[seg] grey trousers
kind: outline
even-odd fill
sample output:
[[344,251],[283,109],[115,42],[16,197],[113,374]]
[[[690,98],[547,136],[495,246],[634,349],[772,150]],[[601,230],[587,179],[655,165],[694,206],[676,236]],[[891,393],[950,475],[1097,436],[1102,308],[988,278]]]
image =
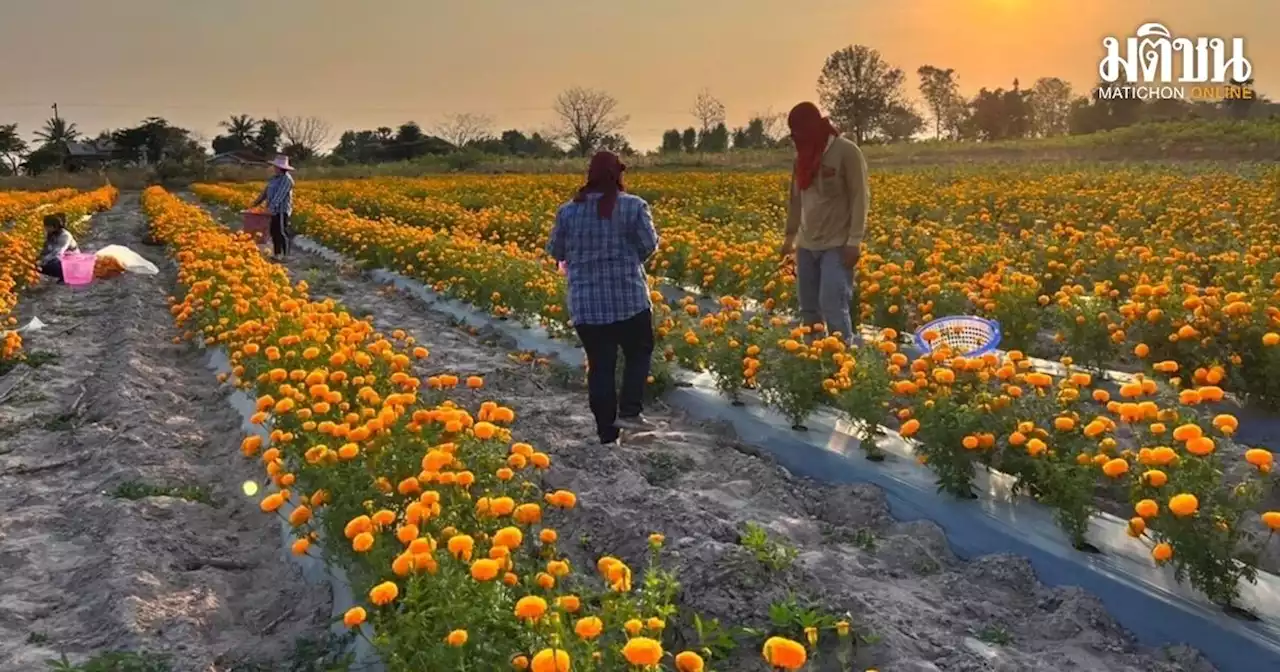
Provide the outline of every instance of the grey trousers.
[[847,344],[854,342],[857,336],[851,312],[851,305],[854,294],[854,271],[844,265],[840,248],[825,250],[813,250],[798,248],[796,253],[797,292],[802,323],[810,325],[824,323],[829,333],[839,333]]

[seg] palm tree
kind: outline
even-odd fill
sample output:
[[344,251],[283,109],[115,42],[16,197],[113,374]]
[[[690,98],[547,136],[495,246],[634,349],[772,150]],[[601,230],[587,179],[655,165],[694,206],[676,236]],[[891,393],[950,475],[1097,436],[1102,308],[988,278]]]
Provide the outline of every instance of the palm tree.
[[219,126],[227,130],[229,136],[237,140],[240,147],[245,147],[249,146],[253,138],[258,125],[258,121],[247,115],[233,115],[226,121],[219,122]]
[[43,129],[35,133],[36,137],[41,140],[45,146],[52,145],[65,148],[66,143],[75,141],[80,134],[75,124],[71,123],[60,117],[55,117],[46,121]]
[[17,133],[17,124],[0,125],[0,159],[8,163],[7,170],[15,174],[19,171],[21,155],[26,151],[26,144]]

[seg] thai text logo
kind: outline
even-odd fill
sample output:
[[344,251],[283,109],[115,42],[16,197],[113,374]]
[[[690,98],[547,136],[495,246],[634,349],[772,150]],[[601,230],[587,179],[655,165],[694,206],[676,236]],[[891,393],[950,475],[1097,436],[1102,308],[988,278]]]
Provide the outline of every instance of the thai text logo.
[[1254,97],[1251,87],[1252,65],[1244,54],[1244,38],[1232,37],[1229,41],[1218,37],[1176,37],[1161,23],[1146,23],[1139,27],[1135,35],[1122,41],[1110,35],[1102,40],[1105,53],[1099,64],[1098,71],[1103,85],[1099,87],[1099,94],[1109,98],[1173,98],[1214,99]]

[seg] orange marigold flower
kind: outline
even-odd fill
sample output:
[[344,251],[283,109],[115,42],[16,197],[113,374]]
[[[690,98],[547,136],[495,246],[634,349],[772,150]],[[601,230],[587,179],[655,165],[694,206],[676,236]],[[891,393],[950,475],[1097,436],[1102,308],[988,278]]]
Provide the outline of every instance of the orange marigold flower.
[[624,646],[622,651],[625,658],[630,664],[640,666],[650,666],[659,664],[663,656],[663,650],[661,644],[656,640],[645,637],[632,637]]
[[690,651],[684,651],[676,655],[675,660],[675,664],[678,672],[704,672],[705,668],[705,664],[702,658],[697,653]]
[[535,654],[532,660],[532,672],[570,672],[571,668],[571,659],[569,653],[563,650],[555,650],[547,648],[542,650]]
[[496,578],[501,568],[500,564],[495,560],[487,558],[481,558],[472,563],[470,570],[470,574],[474,580],[484,582],[492,580]]
[[597,617],[591,616],[580,619],[575,623],[574,630],[579,637],[584,640],[591,640],[599,636],[603,630],[603,622]]
[[807,652],[804,646],[798,642],[782,637],[774,636],[765,641],[762,652],[763,658],[769,665],[786,670],[797,670],[804,666],[807,660]]
[[1183,493],[1172,496],[1168,505],[1170,510],[1175,516],[1184,517],[1192,515],[1196,513],[1199,507],[1199,502],[1195,495],[1187,493]]
[[514,612],[517,618],[529,621],[535,621],[541,618],[546,612],[548,606],[545,600],[538,596],[530,596],[523,597],[517,601]]
[[367,617],[367,612],[363,607],[355,606],[349,609],[344,613],[343,620],[344,625],[349,628],[354,628],[364,623]]
[[398,587],[394,582],[387,581],[373,587],[370,591],[369,596],[371,602],[378,606],[384,606],[395,600],[398,596],[399,592]]

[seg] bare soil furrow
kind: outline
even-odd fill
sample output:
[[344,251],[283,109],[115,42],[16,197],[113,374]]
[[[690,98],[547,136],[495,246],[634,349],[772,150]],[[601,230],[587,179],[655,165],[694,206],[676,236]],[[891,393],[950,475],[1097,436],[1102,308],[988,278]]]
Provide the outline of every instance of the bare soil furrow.
[[277,522],[259,512],[254,501],[241,494],[241,483],[259,474],[238,454],[239,420],[193,347],[171,342],[176,334],[166,301],[176,276],[162,249],[143,245],[146,225],[135,194],[125,194],[114,210],[100,215],[83,247],[91,250],[116,242],[140,252],[162,268],[159,276],[124,275],[79,289],[46,282],[26,293],[19,308],[24,322],[34,315],[49,326],[26,336],[31,365],[20,365],[0,380],[0,390],[13,386],[0,414],[0,670],[45,670],[45,660],[65,654],[75,663],[109,651],[129,651],[149,657],[168,656],[173,670],[281,669],[297,640],[323,640],[330,596],[304,583],[281,547]]

